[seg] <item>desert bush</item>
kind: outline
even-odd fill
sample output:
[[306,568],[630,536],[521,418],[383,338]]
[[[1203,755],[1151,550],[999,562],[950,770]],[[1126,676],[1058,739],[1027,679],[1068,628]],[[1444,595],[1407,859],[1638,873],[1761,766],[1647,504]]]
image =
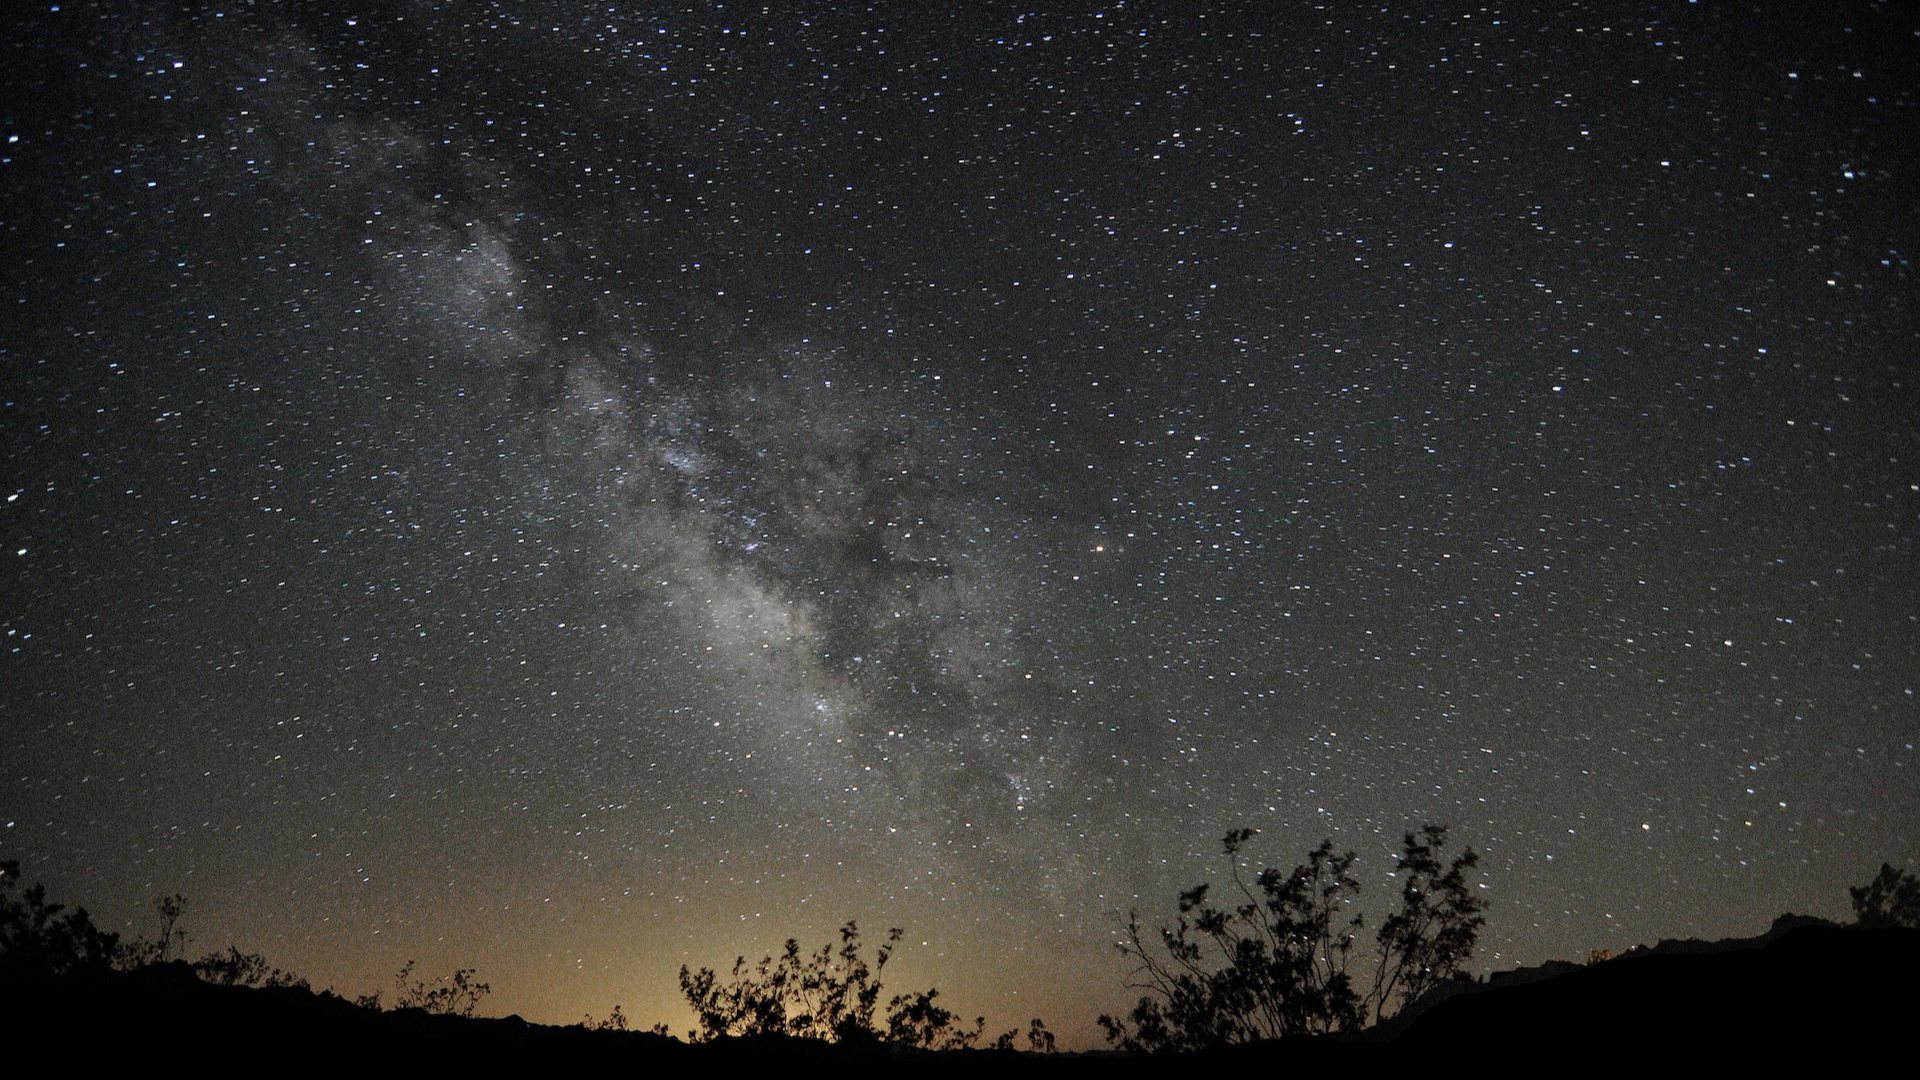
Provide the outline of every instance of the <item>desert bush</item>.
[[1484,903],[1468,889],[1466,874],[1478,861],[1471,847],[1443,868],[1438,853],[1445,840],[1445,827],[1432,826],[1407,835],[1396,872],[1402,883],[1401,907],[1383,922],[1376,936],[1378,951],[1371,987],[1362,995],[1348,969],[1365,918],[1347,914],[1360,887],[1352,875],[1355,853],[1336,854],[1329,839],[1289,873],[1264,868],[1250,884],[1240,870],[1240,853],[1255,831],[1246,829],[1227,833],[1222,843],[1237,896],[1232,907],[1215,906],[1205,883],[1180,894],[1177,924],[1159,929],[1158,949],[1149,944],[1136,912],[1130,916],[1119,950],[1136,964],[1130,987],[1145,992],[1125,1018],[1099,1017],[1110,1043],[1134,1052],[1182,1052],[1260,1039],[1354,1030],[1450,977],[1471,954],[1483,921]]
[[1478,863],[1478,854],[1470,847],[1443,868],[1438,854],[1448,832],[1444,826],[1427,825],[1419,834],[1406,834],[1396,873],[1402,885],[1400,908],[1383,922],[1377,936],[1380,957],[1372,989],[1368,996],[1376,1022],[1387,1014],[1389,1005],[1414,1000],[1453,976],[1471,955],[1484,922],[1485,903],[1473,891],[1465,877]]
[[19,864],[15,860],[0,861],[0,974],[12,977],[57,977],[111,970],[120,961],[123,951],[118,934],[98,929],[83,906],[67,911],[63,904],[48,902],[41,883],[21,890]]
[[1177,924],[1159,929],[1159,949],[1151,948],[1135,913],[1130,916],[1120,950],[1137,964],[1131,987],[1146,991],[1123,1021],[1104,1015],[1098,1019],[1111,1043],[1135,1052],[1189,1051],[1256,1039],[1339,1030],[1358,1025],[1362,1007],[1346,969],[1361,917],[1344,918],[1347,898],[1359,888],[1349,872],[1355,856],[1334,854],[1329,840],[1289,874],[1264,868],[1250,885],[1241,872],[1238,855],[1254,830],[1235,830],[1222,839],[1241,904],[1228,908],[1215,907],[1209,898],[1211,886],[1204,883],[1180,894]]
[[271,966],[261,954],[244,952],[230,944],[224,952],[211,952],[191,964],[194,970],[204,981],[224,985],[284,987],[308,987],[306,981],[298,976]]
[[176,893],[169,896],[155,896],[150,903],[160,923],[160,932],[155,940],[130,942],[126,960],[130,967],[167,961],[170,950],[177,957],[183,953],[189,937],[186,930],[179,925],[189,903],[184,895]]
[[[396,995],[393,1008],[398,1009],[417,1009],[436,1014],[472,1017],[481,1000],[490,992],[490,985],[474,980],[475,969],[458,969],[449,976],[442,976],[429,983],[425,979],[412,976],[418,962],[410,959],[395,976]],[[373,1003],[378,1007],[378,994]]]
[[814,953],[802,953],[796,939],[789,939],[778,957],[769,954],[753,965],[738,957],[725,984],[711,968],[680,968],[680,986],[700,1026],[693,1036],[704,1042],[723,1037],[779,1034],[852,1045],[885,1045],[949,1051],[973,1046],[985,1027],[981,1017],[968,1029],[953,1012],[936,1003],[937,989],[889,998],[884,1022],[875,1022],[882,990],[881,974],[904,931],[892,928],[870,966],[863,954],[856,922],[848,921],[840,930],[838,947],[831,941]]
[[1920,928],[1920,879],[1883,861],[1878,875],[1866,885],[1853,887],[1849,890],[1858,925],[1864,928],[1880,928],[1897,927]]
[[[1031,1020],[1026,1036],[1028,1047],[1028,1052],[1036,1054],[1052,1054],[1056,1052],[1056,1042],[1054,1034],[1048,1029],[1042,1019],[1036,1017]],[[1019,1035],[1018,1028],[1004,1032],[998,1036],[992,1044],[992,1049],[998,1051],[1017,1052],[1016,1041]]]
[[582,1026],[590,1030],[609,1031],[626,1031],[629,1027],[629,1021],[623,1012],[621,1005],[616,1004],[606,1019],[595,1019],[590,1013],[585,1016],[582,1022]]
[[[308,987],[306,981],[295,974],[271,966],[262,954],[242,951],[231,943],[224,951],[212,951],[189,965],[202,980],[219,985],[241,986]],[[159,932],[154,940],[137,939],[123,946],[117,959],[118,966],[130,969],[182,958],[190,936],[182,924],[190,902],[183,894],[153,897],[150,904],[159,921]]]

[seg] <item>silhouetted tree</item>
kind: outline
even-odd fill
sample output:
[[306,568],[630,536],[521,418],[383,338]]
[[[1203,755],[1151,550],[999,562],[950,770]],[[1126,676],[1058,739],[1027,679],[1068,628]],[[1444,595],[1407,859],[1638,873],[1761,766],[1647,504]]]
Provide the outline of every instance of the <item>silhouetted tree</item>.
[[1863,928],[1880,928],[1897,927],[1920,928],[1920,879],[1883,861],[1878,875],[1866,885],[1851,887],[1849,891],[1859,926]]
[[1443,870],[1438,855],[1447,830],[1430,825],[1417,834],[1408,833],[1396,873],[1402,877],[1401,909],[1384,921],[1376,937],[1380,952],[1372,988],[1363,999],[1347,968],[1364,917],[1346,912],[1359,888],[1351,873],[1356,855],[1336,854],[1328,839],[1289,873],[1264,868],[1250,885],[1240,871],[1239,856],[1254,830],[1228,832],[1221,842],[1240,901],[1230,908],[1211,904],[1206,883],[1180,894],[1178,923],[1160,929],[1158,950],[1146,944],[1136,912],[1130,916],[1120,951],[1136,963],[1130,987],[1146,991],[1125,1018],[1098,1017],[1110,1043],[1133,1052],[1188,1052],[1251,1040],[1356,1029],[1386,1014],[1388,1004],[1407,1001],[1451,976],[1470,955],[1483,922],[1484,902],[1470,891],[1465,875],[1478,861],[1471,847]]
[[729,982],[722,984],[713,969],[681,967],[680,985],[701,1026],[691,1037],[707,1041],[727,1036],[780,1034],[853,1045],[890,1045],[937,1050],[961,1049],[973,1045],[985,1028],[981,1017],[970,1030],[960,1024],[955,1013],[935,1003],[937,989],[890,998],[883,1027],[874,1021],[882,991],[881,975],[904,931],[893,928],[870,966],[862,954],[857,925],[851,920],[840,929],[837,948],[831,941],[816,952],[803,955],[796,939],[789,939],[779,957],[768,955],[750,967],[742,956],[736,959]]
[[13,977],[57,977],[111,970],[123,955],[118,934],[97,929],[83,906],[68,912],[62,904],[47,902],[42,884],[21,890],[18,861],[0,861],[0,974]]

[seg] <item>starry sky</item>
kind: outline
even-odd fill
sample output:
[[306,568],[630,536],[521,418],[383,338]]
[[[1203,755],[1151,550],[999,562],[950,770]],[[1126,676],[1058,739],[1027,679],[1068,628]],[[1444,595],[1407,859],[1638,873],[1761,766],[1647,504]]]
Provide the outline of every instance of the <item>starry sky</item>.
[[1250,861],[1290,866],[1324,836],[1359,853],[1363,908],[1384,912],[1401,833],[1435,821],[1483,853],[1483,971],[1675,936],[1758,933],[1780,911],[1846,915],[1846,886],[1919,858],[1920,425],[1912,251],[1920,242],[1915,11],[1895,3],[1211,4],[698,4],[498,0],[468,3],[47,4],[8,22],[0,155],[0,854],[128,933],[153,933],[149,897],[183,892],[196,950],[236,943],[325,985],[365,993],[414,956],[428,972],[477,967],[492,1012],[562,1023],[611,1008],[685,1029],[674,973],[859,923],[910,931],[889,973],[1003,1029],[1044,1015],[1069,1045],[1096,1045],[1092,1016],[1130,1003],[1113,943],[1127,909],[1170,918],[1176,889],[1224,874],[1217,837],[1251,826]]

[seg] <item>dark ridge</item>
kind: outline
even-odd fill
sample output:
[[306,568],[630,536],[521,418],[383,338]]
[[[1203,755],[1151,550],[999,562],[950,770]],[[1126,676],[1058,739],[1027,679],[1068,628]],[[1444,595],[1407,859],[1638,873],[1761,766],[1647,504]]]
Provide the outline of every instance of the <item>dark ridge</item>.
[[991,1049],[942,1054],[885,1048],[854,1048],[783,1036],[727,1038],[692,1046],[658,1033],[535,1024],[520,1017],[472,1018],[407,1009],[383,1011],[364,1007],[331,993],[296,987],[223,986],[205,982],[182,960],[125,971],[100,971],[60,978],[0,977],[0,1026],[17,1044],[60,1048],[63,1069],[87,1065],[153,1065],[165,1058],[188,1057],[221,1061],[231,1068],[282,1074],[345,1074],[402,1067],[471,1068],[486,1076],[513,1069],[541,1075],[555,1069],[755,1068],[767,1065],[831,1068],[854,1066],[940,1074],[960,1068],[1018,1075],[1041,1066],[1051,1075],[1097,1066],[1104,1075],[1126,1060],[1112,1053],[1037,1055]]
[[20,1045],[61,1046],[65,1065],[146,1062],[179,1054],[213,1057],[239,1067],[298,1073],[418,1065],[505,1069],[810,1066],[975,1074],[1124,1075],[1239,1067],[1437,1063],[1475,1059],[1571,1062],[1575,1054],[1635,1054],[1644,1064],[1677,1059],[1762,1060],[1783,1053],[1897,1051],[1911,1044],[1911,1024],[1920,1008],[1920,930],[1845,928],[1784,916],[1767,934],[1748,939],[1668,941],[1593,965],[1551,964],[1443,987],[1406,1010],[1404,1016],[1363,1034],[1255,1043],[1192,1056],[1155,1058],[1102,1053],[1039,1055],[985,1049],[941,1053],[853,1048],[784,1037],[726,1039],[691,1046],[662,1035],[534,1024],[519,1018],[465,1018],[411,1010],[375,1011],[336,996],[294,987],[252,988],[207,984],[184,962],[53,979],[13,977],[0,982],[0,1021]]
[[1521,1051],[1580,1048],[1662,1048],[1694,1054],[1756,1057],[1794,1049],[1853,1055],[1876,1047],[1891,1052],[1910,1048],[1920,994],[1913,977],[1920,968],[1920,931],[1910,929],[1850,930],[1816,922],[1793,925],[1785,917],[1761,938],[1715,942],[1671,941],[1533,982],[1491,980],[1423,1009],[1394,1040],[1401,1049],[1424,1053],[1450,1046],[1492,1046]]

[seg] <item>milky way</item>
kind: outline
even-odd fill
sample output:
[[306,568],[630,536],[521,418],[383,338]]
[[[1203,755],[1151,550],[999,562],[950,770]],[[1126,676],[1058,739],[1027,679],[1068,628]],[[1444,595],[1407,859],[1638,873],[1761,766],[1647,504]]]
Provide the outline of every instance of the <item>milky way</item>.
[[625,4],[392,4],[184,9],[123,4],[49,6],[10,29],[4,155],[4,660],[0,854],[134,934],[154,893],[188,893],[197,943],[242,945],[354,993],[405,962],[480,968],[500,1010],[559,1021],[612,1006],[681,1026],[672,973],[860,921],[910,928],[902,972],[1005,1027],[1040,1012],[1078,1046],[1124,997],[1111,941],[1129,908],[1160,918],[1180,888],[1221,872],[1219,834],[1258,827],[1252,858],[1290,864],[1325,835],[1359,852],[1367,902],[1383,903],[1400,834],[1434,820],[1484,853],[1485,968],[1687,934],[1754,933],[1782,909],[1844,915],[1846,886],[1915,855],[1916,509],[1912,17],[1859,4],[1786,25],[1705,5],[1149,11],[633,9]]

